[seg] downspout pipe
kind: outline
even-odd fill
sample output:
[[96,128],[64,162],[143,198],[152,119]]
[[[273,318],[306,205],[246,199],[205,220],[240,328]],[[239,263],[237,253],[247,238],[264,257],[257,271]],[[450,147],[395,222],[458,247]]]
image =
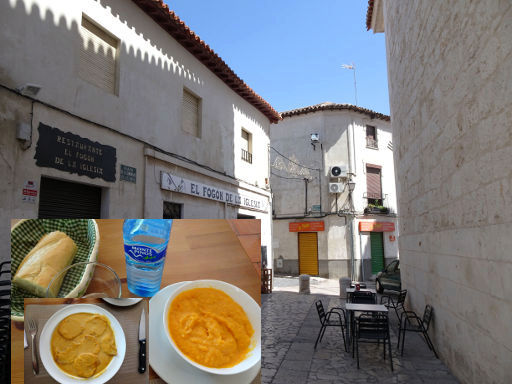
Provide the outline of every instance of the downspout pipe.
[[308,179],[306,178],[304,178],[305,186],[305,202],[304,211],[304,215],[307,215],[308,213],[307,209],[308,193]]

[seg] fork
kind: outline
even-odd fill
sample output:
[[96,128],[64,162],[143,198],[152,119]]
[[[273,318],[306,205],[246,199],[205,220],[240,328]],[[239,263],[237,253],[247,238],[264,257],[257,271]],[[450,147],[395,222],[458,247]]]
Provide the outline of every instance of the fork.
[[39,373],[39,369],[37,355],[37,347],[35,342],[35,338],[37,331],[37,326],[36,322],[32,319],[31,318],[28,322],[28,332],[31,337],[32,345],[32,364],[34,375],[36,375]]

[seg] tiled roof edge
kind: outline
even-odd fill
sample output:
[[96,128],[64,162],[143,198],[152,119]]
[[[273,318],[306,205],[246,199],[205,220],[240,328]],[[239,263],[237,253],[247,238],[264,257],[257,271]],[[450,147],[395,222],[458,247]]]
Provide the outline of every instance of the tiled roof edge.
[[281,119],[280,115],[273,107],[246,84],[242,79],[238,77],[230,67],[196,34],[161,0],[131,0],[137,5],[189,52],[201,62],[235,92],[265,115],[271,123],[275,123]]
[[283,112],[281,112],[282,119],[289,117],[304,114],[312,113],[320,111],[326,111],[347,110],[356,112],[364,114],[368,116],[373,119],[380,119],[386,121],[390,121],[390,116],[377,112],[364,108],[349,104],[333,104],[335,103],[327,104],[324,103],[305,107]]
[[368,5],[366,19],[366,26],[368,31],[371,29],[371,25],[373,13],[374,4],[374,0],[368,0]]

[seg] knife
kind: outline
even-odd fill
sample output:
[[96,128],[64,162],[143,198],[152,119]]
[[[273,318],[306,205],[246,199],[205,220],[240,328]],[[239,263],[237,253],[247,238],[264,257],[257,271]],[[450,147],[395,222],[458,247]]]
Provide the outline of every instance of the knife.
[[146,321],[145,310],[143,306],[139,326],[139,332],[138,336],[139,342],[139,365],[138,372],[143,374],[146,370]]

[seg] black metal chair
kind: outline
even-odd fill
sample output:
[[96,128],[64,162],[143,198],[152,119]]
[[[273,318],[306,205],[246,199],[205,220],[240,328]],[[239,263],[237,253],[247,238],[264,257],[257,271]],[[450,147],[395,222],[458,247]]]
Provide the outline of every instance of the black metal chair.
[[389,326],[389,320],[388,315],[380,313],[376,315],[362,314],[356,319],[355,326],[355,335],[353,345],[353,357],[355,348],[357,359],[357,368],[360,369],[359,358],[359,343],[375,343],[379,344],[383,340],[383,358],[386,359],[386,344],[388,348],[390,359],[391,370],[393,371],[392,353],[391,350]]
[[[344,309],[335,307],[331,309],[326,313],[323,307],[321,300],[315,301],[315,303],[321,324],[321,327],[315,343],[315,350],[319,341],[320,343],[327,327],[330,326],[340,327],[342,333],[345,351],[347,352],[347,348],[345,336],[346,315]],[[331,319],[332,315],[336,318]]]
[[372,292],[368,291],[354,291],[351,295],[351,303],[358,304],[375,304],[376,302],[376,294]]
[[429,349],[433,351],[433,352],[437,359],[438,357],[432,342],[428,334],[428,331],[432,317],[433,311],[432,307],[430,305],[426,305],[422,319],[419,318],[414,311],[405,311],[401,314],[400,318],[400,322],[398,339],[397,350],[400,346],[400,340],[402,343],[401,350],[401,354],[403,357],[403,353],[405,341],[405,335],[407,331],[411,332],[422,333],[424,339]]
[[405,311],[404,305],[407,293],[407,290],[401,290],[398,295],[398,296],[395,297],[390,295],[385,295],[381,297],[380,304],[384,304],[388,309],[393,308],[395,311],[398,320],[400,320],[400,317],[399,310],[404,311]]

